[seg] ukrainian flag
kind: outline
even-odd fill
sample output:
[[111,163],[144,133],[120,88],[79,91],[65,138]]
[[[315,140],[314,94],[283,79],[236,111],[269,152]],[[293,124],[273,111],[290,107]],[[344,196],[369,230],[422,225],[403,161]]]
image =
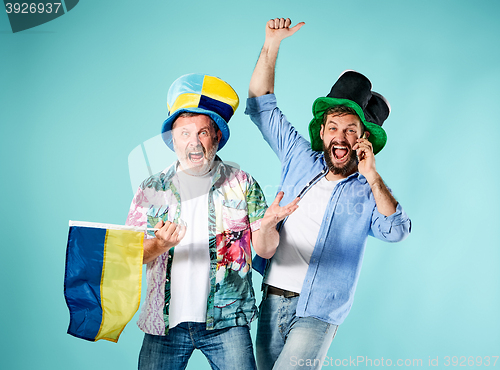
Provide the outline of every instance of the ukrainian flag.
[[132,318],[138,309],[140,304],[143,252],[144,229],[126,226],[70,221],[66,260],[64,291],[66,302],[70,312],[70,322],[68,330],[68,334],[91,341],[102,339],[117,342],[119,337],[125,326]]

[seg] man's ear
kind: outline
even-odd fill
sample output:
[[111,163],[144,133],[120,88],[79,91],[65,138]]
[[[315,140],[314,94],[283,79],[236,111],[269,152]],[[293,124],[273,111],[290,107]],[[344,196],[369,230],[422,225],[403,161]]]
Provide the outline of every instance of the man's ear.
[[222,137],[222,133],[219,129],[217,132],[217,141],[219,144]]
[[321,140],[323,140],[324,132],[324,124],[321,124],[320,132],[320,136]]
[[367,140],[370,136],[370,132],[366,130],[365,129],[364,135]]

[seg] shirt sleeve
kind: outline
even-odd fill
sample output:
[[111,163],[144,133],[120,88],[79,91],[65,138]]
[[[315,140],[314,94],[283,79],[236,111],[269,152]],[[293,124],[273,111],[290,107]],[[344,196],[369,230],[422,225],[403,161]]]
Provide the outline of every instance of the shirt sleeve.
[[[150,207],[150,204],[146,195],[143,188],[139,187],[133,199],[131,204],[126,222],[126,225],[139,227],[143,227],[147,225],[147,212]],[[154,238],[145,231],[145,238]]]
[[408,236],[411,231],[411,221],[399,203],[397,204],[396,212],[389,216],[383,216],[375,206],[372,216],[371,228],[369,234],[381,240],[389,242],[398,242],[403,240]]
[[261,221],[267,209],[267,205],[264,194],[261,188],[257,182],[250,176],[248,176],[249,182],[248,190],[246,195],[246,199],[248,210],[248,214],[250,225],[251,231],[253,232],[260,229]]
[[276,98],[274,94],[268,94],[261,96],[247,99],[247,104],[245,114],[249,115],[251,119],[261,132],[265,140],[276,154],[282,163],[288,162],[296,149],[299,149],[299,152],[306,151],[310,151],[310,143],[300,135],[277,106]]

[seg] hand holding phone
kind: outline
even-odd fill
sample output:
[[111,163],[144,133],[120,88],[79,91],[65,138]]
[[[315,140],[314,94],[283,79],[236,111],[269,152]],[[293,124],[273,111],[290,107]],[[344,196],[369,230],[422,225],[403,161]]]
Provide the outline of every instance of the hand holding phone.
[[[356,151],[357,157],[358,158],[358,162],[362,160],[364,157],[364,152],[361,153],[361,156],[357,154],[359,153]],[[365,130],[361,138],[362,139],[367,139],[367,131]]]

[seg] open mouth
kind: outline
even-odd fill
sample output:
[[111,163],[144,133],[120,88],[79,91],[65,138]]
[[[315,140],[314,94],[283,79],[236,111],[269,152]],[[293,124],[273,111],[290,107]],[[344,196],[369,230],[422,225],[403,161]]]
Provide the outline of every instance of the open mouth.
[[332,151],[333,157],[337,160],[342,162],[342,161],[346,160],[349,154],[349,148],[345,146],[333,146]]
[[203,151],[198,151],[200,152],[192,152],[188,154],[188,157],[191,162],[196,163],[203,161],[204,155]]

